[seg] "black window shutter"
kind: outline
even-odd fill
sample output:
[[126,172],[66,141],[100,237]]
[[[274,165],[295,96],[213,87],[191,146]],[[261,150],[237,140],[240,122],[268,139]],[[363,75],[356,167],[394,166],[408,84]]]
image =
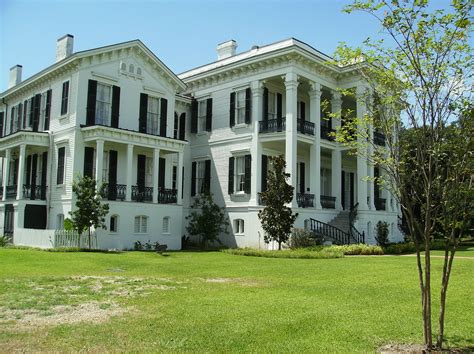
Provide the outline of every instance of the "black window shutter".
[[23,112],[22,110],[23,106],[21,102],[17,107],[16,118],[16,126],[17,126],[19,130],[21,130],[22,112]]
[[183,189],[184,185],[184,166],[182,167],[181,178],[182,187],[181,190],[181,198],[184,198],[184,187]]
[[301,101],[300,104],[300,117],[303,122],[305,121],[305,102]]
[[97,81],[95,80],[89,80],[88,83],[88,91],[87,106],[86,125],[89,126],[95,125],[95,115],[96,107],[97,85]]
[[185,140],[185,135],[186,117],[186,113],[182,113],[180,116],[179,121],[179,139],[181,140]]
[[277,104],[277,119],[281,119],[283,117],[282,110],[282,94],[278,93],[276,94]]
[[230,127],[233,127],[235,124],[235,102],[236,94],[235,92],[231,92],[230,95],[230,104],[229,113],[230,119],[229,123]]
[[198,117],[198,104],[197,100],[193,99],[192,101],[191,108],[191,133],[197,133]]
[[166,162],[165,158],[161,158],[160,156],[159,161],[159,166],[158,183],[158,187],[161,188],[165,188],[165,170]]
[[246,89],[245,102],[245,122],[246,124],[250,124],[251,122],[251,89],[249,88]]
[[33,123],[34,107],[34,102],[35,100],[33,96],[29,101],[28,103],[30,107],[30,109],[28,117],[28,126],[31,127]]
[[10,113],[10,134],[14,133],[13,132],[13,128],[15,112],[15,107],[12,107]]
[[33,101],[33,116],[32,121],[33,131],[37,132],[39,127],[40,108],[41,102],[41,94],[38,94],[34,96]]
[[62,88],[61,110],[61,115],[65,115],[67,113],[68,109],[68,105],[69,89],[69,81],[67,81],[63,83]]
[[38,154],[34,154],[32,157],[31,164],[31,200],[37,199],[36,198],[36,182],[37,168]]
[[18,181],[18,177],[19,163],[19,159],[15,159],[14,162],[13,179],[13,184],[16,185],[17,185]]
[[139,132],[144,133],[146,133],[147,129],[147,119],[148,99],[148,95],[141,92],[140,97],[139,120]]
[[229,165],[228,172],[229,170],[228,179],[228,193],[229,195],[234,193],[234,167],[235,159],[234,157],[230,157],[229,160]]
[[47,172],[48,168],[47,164],[48,160],[48,152],[43,152],[42,157],[42,162],[41,181],[41,199],[44,200],[46,199],[46,192],[47,176]]
[[206,110],[207,108],[206,117],[206,131],[210,132],[212,129],[212,102],[213,102],[212,98],[208,98],[210,99],[207,99]]
[[195,196],[196,194],[196,174],[197,164],[196,162],[192,162],[192,166],[191,189],[191,196]]
[[22,126],[24,129],[27,125],[27,114],[28,100],[25,100],[23,106],[23,122]]
[[[51,107],[51,103],[52,91],[51,89],[47,91],[46,96],[46,105],[45,109],[44,126],[44,131],[49,130],[50,121]],[[23,108],[26,109],[26,107]]]
[[251,191],[251,155],[245,155],[245,168],[244,185],[244,189],[245,193],[249,194]]
[[163,98],[161,98],[161,103],[160,122],[160,136],[165,137],[166,137],[167,119],[167,99]]
[[4,129],[4,112],[0,112],[0,137],[3,137],[4,133],[3,135]]
[[350,200],[351,208],[354,204],[354,173],[351,172],[350,175]]
[[345,172],[343,171],[341,171],[341,204],[343,209],[346,209],[347,206],[345,204],[345,182]]
[[305,193],[305,163],[301,162],[303,163],[300,163],[300,193],[303,194]]
[[25,184],[27,185],[31,185],[31,174],[32,160],[32,156],[30,155],[28,155],[26,161],[26,177]]
[[263,92],[263,110],[262,115],[263,113],[263,119],[261,120],[268,120],[268,88],[264,87]]
[[121,89],[117,86],[113,86],[112,94],[112,98],[111,119],[111,127],[118,128],[119,126],[119,118],[120,112],[119,114],[120,108],[120,93]]
[[205,163],[205,172],[203,190],[202,192],[205,193],[210,193],[210,189],[211,167],[211,160],[206,160]]
[[262,165],[261,184],[261,191],[263,192],[267,190],[267,180],[268,162],[268,158],[266,155],[262,155]]
[[85,147],[84,152],[84,162],[83,175],[92,178],[94,178],[93,174],[94,156],[94,148],[92,147]]
[[179,133],[179,118],[177,112],[174,112],[174,120],[173,137],[174,139],[178,139]]
[[110,150],[109,153],[109,164],[108,181],[109,185],[116,185],[117,181],[117,170],[118,152],[114,150]]
[[144,155],[138,155],[137,158],[137,186],[140,188],[144,188],[145,186],[146,163],[146,156]]
[[57,184],[63,184],[64,180],[64,174],[65,154],[65,147],[62,147],[58,149],[58,153],[57,170]]

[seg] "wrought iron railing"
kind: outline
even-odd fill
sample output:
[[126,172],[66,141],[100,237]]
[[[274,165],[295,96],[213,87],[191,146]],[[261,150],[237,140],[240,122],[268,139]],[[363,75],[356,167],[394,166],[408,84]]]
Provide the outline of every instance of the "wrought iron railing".
[[336,140],[334,138],[335,130],[323,125],[320,126],[321,132],[320,134],[321,138],[332,141]]
[[374,131],[373,136],[373,140],[375,144],[381,146],[385,146],[386,142],[386,138],[384,134],[376,131]]
[[171,189],[159,188],[158,191],[158,203],[163,204],[170,204],[177,203],[177,190],[175,189]]
[[330,225],[326,223],[310,218],[310,230],[317,234],[321,235],[324,237],[328,237],[332,239],[334,243],[339,244],[350,244],[350,238],[349,234],[336,227]]
[[104,194],[103,197],[111,201],[115,201],[117,200],[124,201],[126,197],[126,192],[127,186],[123,184],[119,184],[107,183],[103,185],[104,190]]
[[336,197],[321,195],[320,198],[320,200],[322,208],[329,209],[335,209],[335,207]]
[[378,198],[376,197],[374,201],[375,201],[375,206],[376,210],[386,210],[386,199],[382,198]]
[[37,200],[35,199],[45,200],[46,198],[46,194],[47,186],[39,185],[30,185],[24,184],[23,187],[23,197],[24,199]]
[[308,194],[298,193],[296,194],[297,206],[301,208],[314,207],[314,194]]
[[275,119],[267,120],[263,120],[259,122],[259,133],[279,132],[287,130],[286,129],[286,119],[287,118],[284,117]]
[[314,135],[315,133],[315,124],[312,122],[300,119],[298,119],[297,122],[297,131],[308,135]]
[[132,188],[131,193],[131,197],[132,201],[143,202],[152,202],[153,198],[153,187],[138,186],[134,185]]
[[361,233],[358,231],[354,225],[351,225],[350,228],[350,236],[353,241],[355,241],[352,243],[365,243],[365,235],[364,231]]
[[7,185],[6,188],[6,197],[7,199],[11,199],[16,198],[17,194],[17,185]]

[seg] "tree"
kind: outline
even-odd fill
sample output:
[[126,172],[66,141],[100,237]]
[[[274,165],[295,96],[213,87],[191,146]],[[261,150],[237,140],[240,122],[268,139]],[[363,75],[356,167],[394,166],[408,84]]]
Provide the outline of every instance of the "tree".
[[[359,75],[366,89],[357,91],[358,100],[365,103],[366,113],[348,122],[338,133],[337,140],[351,146],[356,153],[366,157],[370,163],[378,165],[384,173],[373,182],[381,184],[398,199],[408,228],[409,236],[416,246],[416,259],[421,297],[424,340],[427,351],[442,347],[444,336],[444,319],[447,290],[456,249],[472,217],[473,203],[472,185],[473,167],[473,153],[472,110],[466,109],[466,101],[471,103],[473,58],[469,41],[472,29],[472,0],[453,0],[450,12],[444,9],[431,11],[426,0],[407,1],[357,0],[346,8],[345,12],[361,11],[371,14],[381,25],[383,38],[378,40],[366,39],[363,48],[350,48],[343,44],[337,49],[336,60],[339,65],[350,65]],[[445,243],[445,252],[441,285],[439,328],[436,344],[433,344],[431,296],[431,244],[439,228]],[[386,137],[385,146],[376,143],[374,131]],[[356,139],[349,134],[356,130]],[[390,39],[390,45],[386,44],[385,38]]]
[[106,229],[105,218],[109,210],[109,205],[102,203],[102,198],[103,192],[96,189],[96,180],[84,175],[73,182],[72,188],[76,198],[75,209],[70,214],[73,227],[79,234],[79,245],[80,243],[80,236],[84,231],[88,230],[88,236],[89,250],[91,247],[91,226],[96,229],[101,228]]
[[220,243],[219,236],[222,233],[227,234],[229,222],[225,214],[225,209],[218,206],[213,200],[212,194],[208,193],[203,193],[194,197],[193,203],[191,207],[192,210],[189,216],[185,219],[190,220],[186,229],[190,235],[198,237],[198,242],[202,247],[206,247],[210,242],[214,242],[216,241]]
[[282,156],[269,158],[273,168],[267,175],[267,190],[263,192],[259,193],[263,204],[265,207],[259,211],[258,216],[265,232],[264,241],[268,243],[275,240],[278,244],[278,249],[281,250],[281,244],[288,241],[291,233],[291,229],[298,215],[292,213],[292,209],[286,205],[293,200],[294,187],[285,182],[291,175],[285,172],[286,162]]

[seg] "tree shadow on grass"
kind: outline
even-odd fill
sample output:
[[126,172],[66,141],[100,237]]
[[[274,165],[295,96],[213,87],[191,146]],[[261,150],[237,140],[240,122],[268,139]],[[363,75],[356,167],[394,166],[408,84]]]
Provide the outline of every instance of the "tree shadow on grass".
[[474,353],[474,338],[465,338],[461,336],[456,335],[448,336],[446,334],[444,344],[445,342],[444,347],[448,347],[449,351],[451,351],[463,353]]

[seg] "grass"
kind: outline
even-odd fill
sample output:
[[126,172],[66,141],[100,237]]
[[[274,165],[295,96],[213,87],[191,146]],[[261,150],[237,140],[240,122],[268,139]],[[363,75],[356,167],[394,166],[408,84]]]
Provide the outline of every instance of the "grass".
[[[335,259],[285,259],[235,256],[220,252],[169,252],[166,257],[152,253],[128,252],[117,254],[97,253],[47,252],[32,250],[0,249],[0,348],[4,351],[97,351],[234,352],[242,351],[275,352],[368,352],[390,342],[422,343],[419,292],[414,257],[350,257]],[[446,326],[447,346],[474,348],[474,328],[472,292],[474,285],[474,259],[456,259],[448,294]],[[437,286],[442,264],[441,259],[433,259],[434,305],[438,303]],[[85,322],[74,322],[83,316]]]

